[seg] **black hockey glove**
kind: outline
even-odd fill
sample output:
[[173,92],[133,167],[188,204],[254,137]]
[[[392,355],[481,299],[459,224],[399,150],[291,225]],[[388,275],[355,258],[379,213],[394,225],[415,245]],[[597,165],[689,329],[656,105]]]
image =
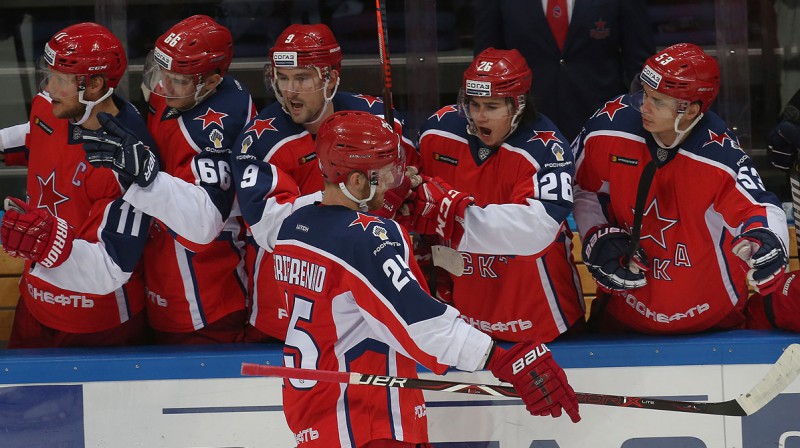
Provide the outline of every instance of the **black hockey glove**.
[[631,242],[631,236],[626,230],[616,227],[607,226],[593,228],[587,233],[583,243],[583,259],[585,264],[600,288],[607,291],[618,291],[639,288],[647,284],[645,273],[649,268],[649,261],[643,249],[639,247],[629,262],[625,261]]
[[762,295],[766,295],[774,291],[781,283],[788,261],[787,251],[781,239],[772,231],[766,228],[755,228],[744,232],[733,239],[732,244],[732,250],[743,262],[743,268],[747,273],[748,282]]
[[796,163],[800,146],[800,125],[792,121],[787,120],[783,120],[776,125],[770,132],[768,136],[768,158],[774,167],[784,170],[790,170]]
[[155,154],[129,130],[124,127],[115,117],[107,113],[98,113],[98,119],[104,131],[84,131],[82,137],[84,141],[83,148],[86,153],[86,159],[92,166],[110,168],[117,172],[120,183],[127,189],[134,183],[142,187],[146,187],[152,183],[159,171],[159,163]]

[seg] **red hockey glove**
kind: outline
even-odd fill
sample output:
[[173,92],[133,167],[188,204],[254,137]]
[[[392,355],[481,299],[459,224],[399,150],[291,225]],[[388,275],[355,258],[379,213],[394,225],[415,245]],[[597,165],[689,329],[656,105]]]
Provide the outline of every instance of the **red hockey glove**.
[[647,284],[645,273],[649,268],[649,261],[643,249],[639,248],[628,263],[624,262],[631,244],[631,235],[622,228],[608,226],[594,227],[587,233],[583,242],[583,260],[599,287],[606,291],[618,291],[639,288]]
[[[392,219],[397,219],[399,211],[401,216],[407,216],[409,213],[407,207],[403,208],[405,211],[401,211],[404,202],[409,198],[412,189],[417,187],[422,182],[422,178],[418,174],[418,169],[413,166],[408,166],[405,171],[405,175],[401,184],[397,187],[385,192],[383,206],[379,209],[372,212],[374,214],[381,217]],[[402,224],[406,224],[400,220],[398,220]]]
[[732,240],[733,251],[742,261],[742,267],[747,273],[747,278],[750,284],[759,292],[765,295],[774,291],[781,282],[788,262],[787,252],[782,241],[775,233],[766,228],[753,228],[738,235]]
[[529,341],[519,343],[513,346],[507,351],[496,345],[494,351],[490,356],[487,366],[496,377],[502,381],[511,383],[520,395],[524,402],[528,411],[533,415],[559,417],[564,409],[574,423],[580,421],[578,402],[573,389],[568,383],[565,373],[561,367],[553,360],[550,350],[543,344],[537,344]]
[[423,176],[423,183],[417,188],[412,196],[414,201],[411,211],[413,231],[422,234],[437,234],[448,247],[457,248],[464,233],[464,216],[466,208],[474,203],[474,198],[466,193],[456,191],[448,184],[438,177],[434,178]]
[[0,236],[2,240],[3,248],[10,256],[26,258],[38,263],[47,268],[56,267],[65,261],[69,257],[75,235],[73,227],[64,220],[52,215],[45,210],[35,208],[18,199],[8,197],[5,201],[5,212],[0,229]]

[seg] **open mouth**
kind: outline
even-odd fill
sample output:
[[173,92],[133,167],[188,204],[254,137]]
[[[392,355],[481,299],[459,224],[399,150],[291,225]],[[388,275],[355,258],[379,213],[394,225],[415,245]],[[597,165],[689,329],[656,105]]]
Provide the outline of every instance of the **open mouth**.
[[303,103],[300,102],[290,101],[290,105],[292,110],[294,111],[298,111],[302,110],[304,106]]
[[488,128],[482,127],[478,127],[478,130],[481,137],[487,138],[491,136],[492,132],[492,130]]

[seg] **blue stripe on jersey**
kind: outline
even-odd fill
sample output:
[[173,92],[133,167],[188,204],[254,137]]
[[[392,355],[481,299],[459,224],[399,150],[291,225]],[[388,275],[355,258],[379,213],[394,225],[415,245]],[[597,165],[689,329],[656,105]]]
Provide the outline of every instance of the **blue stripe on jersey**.
[[[731,273],[731,269],[728,263],[727,258],[723,257],[723,261],[725,266],[725,273],[727,276],[727,283],[731,285],[737,297],[740,297],[740,293],[737,289],[737,286],[733,277]],[[721,233],[720,239],[718,245],[720,251],[723,255],[726,249],[725,248],[730,246],[730,243],[727,241],[725,229]]]
[[193,264],[193,260],[195,253],[189,250],[184,250],[183,253],[186,254],[187,264],[192,282],[192,287],[194,291],[195,303],[204,328],[205,326],[209,325],[208,324],[203,307],[203,301],[200,292],[196,273]]
[[[561,301],[558,294],[558,289],[556,288],[556,284],[552,279],[548,269],[547,254],[542,257],[542,266],[545,271],[545,278],[549,285],[554,297],[554,302],[557,308],[562,321],[563,321],[567,328],[570,326],[568,317],[565,314],[561,305]],[[563,231],[558,239],[564,239]]]
[[[241,253],[239,248],[234,240],[234,233],[231,231],[227,232],[222,232],[218,239],[223,240],[228,242],[233,252],[233,253],[240,254],[240,264],[242,260]],[[246,298],[247,296],[247,286],[242,282],[242,278],[238,275],[238,271],[235,267],[232,274],[243,293]]]
[[746,229],[746,228],[750,227],[751,224],[756,223],[760,224],[763,227],[769,228],[768,222],[766,216],[758,215],[756,216],[752,216],[744,222],[742,227]]

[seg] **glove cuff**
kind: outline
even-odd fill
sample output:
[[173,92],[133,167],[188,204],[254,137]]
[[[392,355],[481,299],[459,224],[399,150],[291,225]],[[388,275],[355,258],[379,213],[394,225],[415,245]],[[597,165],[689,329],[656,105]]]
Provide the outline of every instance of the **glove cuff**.
[[46,251],[39,260],[34,260],[40,265],[47,268],[53,268],[62,264],[69,256],[73,247],[74,233],[74,228],[62,218],[54,217],[53,225],[54,229],[46,246]]

